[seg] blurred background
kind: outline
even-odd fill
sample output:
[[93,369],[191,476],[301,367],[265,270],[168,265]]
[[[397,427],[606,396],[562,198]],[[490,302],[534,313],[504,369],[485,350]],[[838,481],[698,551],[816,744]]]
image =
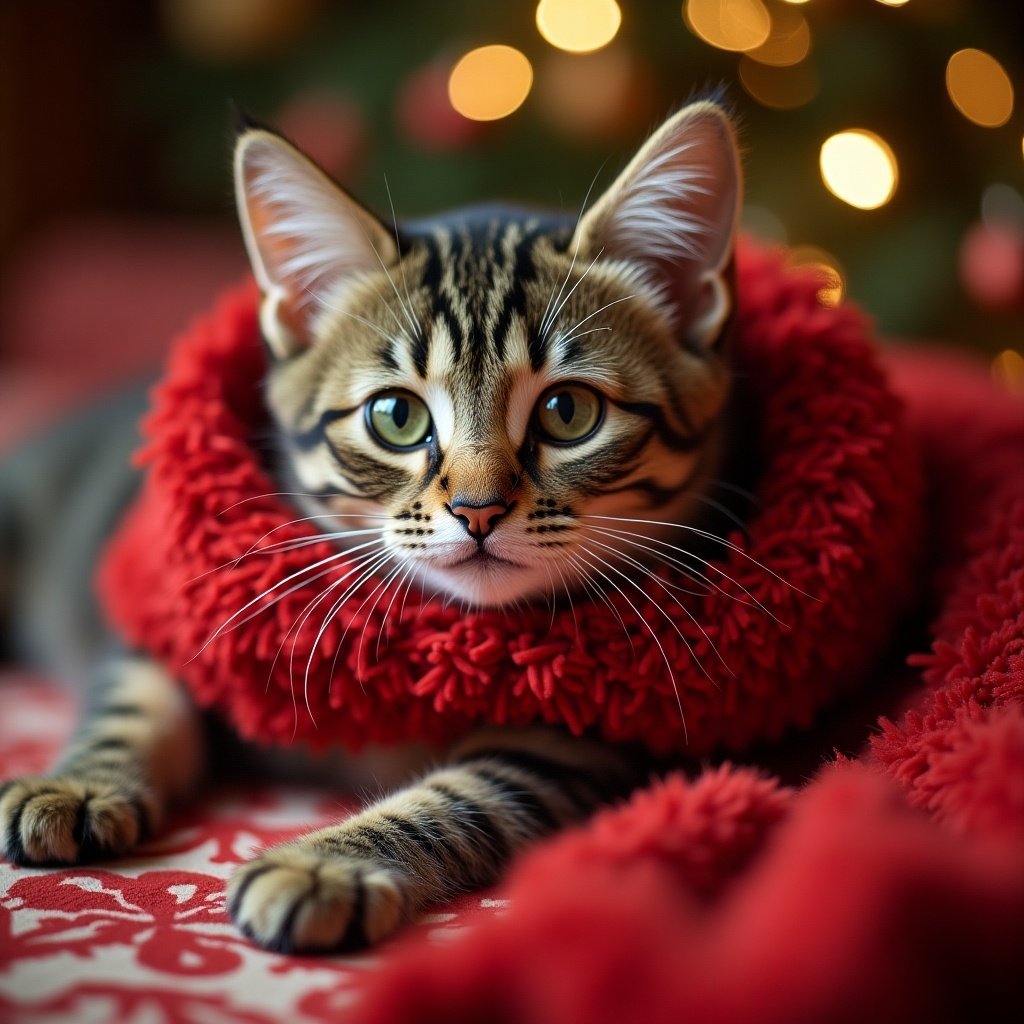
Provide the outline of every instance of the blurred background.
[[741,122],[747,178],[746,226],[763,238],[791,246],[793,260],[830,267],[826,302],[848,295],[867,308],[887,337],[936,339],[975,350],[1007,388],[1024,391],[1024,95],[1024,4],[999,0],[535,0],[358,3],[349,0],[0,0],[0,443],[70,402],[139,373],[157,362],[173,332],[244,268],[230,195],[231,101],[281,129],[372,208],[412,215],[483,199],[522,200],[576,212],[592,181],[606,186],[647,131],[695,92],[723,84]]

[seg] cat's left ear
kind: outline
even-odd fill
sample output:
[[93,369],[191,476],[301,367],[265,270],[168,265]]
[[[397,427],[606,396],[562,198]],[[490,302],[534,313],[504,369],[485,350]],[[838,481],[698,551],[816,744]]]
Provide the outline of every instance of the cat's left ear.
[[620,260],[636,265],[665,301],[687,343],[699,348],[711,347],[720,335],[733,304],[727,279],[732,260],[741,191],[741,171],[734,127],[725,112],[713,102],[702,101],[690,105],[666,121],[643,145],[620,176],[581,219],[571,246],[589,259]]
[[353,199],[320,168],[282,137],[261,128],[248,128],[237,139],[235,151],[235,189],[238,212],[252,269],[262,292],[261,328],[273,355],[282,359],[311,345],[317,316],[338,301],[339,289],[359,275],[378,271],[397,262],[399,255],[395,237],[378,219]]

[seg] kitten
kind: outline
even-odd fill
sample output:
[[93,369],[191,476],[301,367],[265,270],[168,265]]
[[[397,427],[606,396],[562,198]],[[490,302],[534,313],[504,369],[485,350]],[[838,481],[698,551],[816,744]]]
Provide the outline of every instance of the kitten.
[[[610,556],[627,572],[641,572],[645,540],[696,518],[703,487],[723,464],[723,419],[729,379],[725,339],[733,305],[732,264],[740,178],[733,126],[718,105],[698,101],[673,116],[645,143],[616,181],[577,221],[515,209],[469,209],[392,230],[359,205],[286,141],[261,127],[242,130],[235,151],[236,196],[246,247],[262,296],[260,323],[270,357],[266,400],[283,442],[282,489],[301,492],[309,514],[338,516],[346,531],[378,530],[379,548],[421,586],[471,605],[500,606],[577,591],[600,596]],[[376,943],[432,901],[493,882],[517,849],[628,792],[647,770],[630,752],[549,729],[486,730],[466,737],[438,766],[344,821],[265,852],[237,870],[228,887],[228,910],[241,929],[261,946],[283,950],[330,950]],[[0,789],[0,835],[11,860],[29,864],[66,863],[126,853],[161,822],[167,804],[194,791],[203,757],[198,713],[160,665],[137,657],[108,663],[106,679],[66,754],[48,776],[12,780]],[[598,516],[621,516],[643,532],[606,530]]]

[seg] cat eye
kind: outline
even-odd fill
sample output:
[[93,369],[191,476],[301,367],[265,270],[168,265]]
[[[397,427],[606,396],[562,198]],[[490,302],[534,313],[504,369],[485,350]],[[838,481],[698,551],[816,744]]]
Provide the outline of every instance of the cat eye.
[[583,440],[592,434],[600,424],[604,410],[603,400],[596,392],[584,385],[567,383],[557,385],[547,390],[541,398],[536,409],[536,420],[544,440],[560,444],[572,444]]
[[432,433],[432,421],[428,407],[420,398],[408,392],[395,390],[382,392],[370,398],[365,405],[367,429],[375,439],[386,447],[395,450],[407,450],[415,448],[429,441]]

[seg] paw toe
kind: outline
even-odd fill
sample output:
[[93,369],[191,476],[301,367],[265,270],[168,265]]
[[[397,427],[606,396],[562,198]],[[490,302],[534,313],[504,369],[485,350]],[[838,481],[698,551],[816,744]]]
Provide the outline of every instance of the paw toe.
[[126,853],[140,841],[148,815],[145,801],[138,795],[120,791],[108,786],[92,786],[80,779],[19,779],[6,785],[0,795],[0,834],[6,856],[15,863],[26,865],[76,864],[101,857]]
[[259,946],[283,952],[320,952],[357,949],[379,941],[396,930],[403,916],[403,899],[398,877],[388,868],[355,860],[324,860],[310,854],[285,849],[274,851],[242,867],[231,880],[228,891],[228,910],[242,931]]

